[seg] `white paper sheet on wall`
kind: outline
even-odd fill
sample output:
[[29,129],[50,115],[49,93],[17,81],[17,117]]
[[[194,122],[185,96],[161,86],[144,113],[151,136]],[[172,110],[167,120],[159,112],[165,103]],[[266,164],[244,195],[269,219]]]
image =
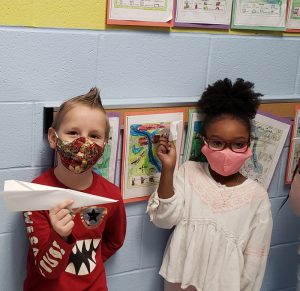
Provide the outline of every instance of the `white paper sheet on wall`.
[[189,23],[195,23],[216,24],[229,25],[231,18],[232,0],[209,0],[205,1],[199,0],[177,0],[176,13],[176,22]]
[[172,18],[172,10],[173,4],[172,0],[133,0],[135,1],[129,0],[111,0],[110,2],[109,19],[122,20],[140,21],[161,22],[169,22]]
[[4,184],[4,191],[0,193],[0,195],[4,200],[7,207],[10,211],[24,211],[47,210],[68,199],[72,199],[74,202],[71,207],[76,208],[87,206],[110,203],[118,201],[108,198],[85,193],[74,190],[48,186],[16,180],[7,180]]

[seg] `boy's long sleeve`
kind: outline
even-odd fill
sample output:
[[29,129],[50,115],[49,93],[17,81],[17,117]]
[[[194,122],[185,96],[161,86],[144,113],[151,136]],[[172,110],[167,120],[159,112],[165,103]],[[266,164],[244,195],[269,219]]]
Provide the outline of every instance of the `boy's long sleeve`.
[[[73,217],[74,225],[72,232],[67,241],[62,238],[53,230],[48,211],[39,211],[25,212],[24,216],[30,244],[30,247],[27,258],[27,274],[24,282],[23,289],[27,291],[47,290],[51,291],[64,290],[74,290],[107,291],[107,287],[105,269],[103,261],[112,255],[123,243],[126,225],[126,218],[124,206],[119,188],[102,177],[93,172],[93,182],[90,187],[81,191],[81,192],[113,199],[118,200],[112,203],[82,207],[75,210],[75,216]],[[33,181],[35,183],[51,186],[64,188],[66,187],[57,180],[52,168]]]
[[270,245],[272,229],[272,221],[271,212],[268,208],[260,217],[260,221],[255,225],[251,231],[244,253],[244,267],[242,272],[241,281],[241,291],[260,291],[264,276]]
[[113,214],[107,221],[105,230],[102,237],[102,250],[101,254],[103,262],[104,262],[114,254],[123,244],[125,238],[126,230],[126,215],[124,206],[123,201],[119,201],[117,206]]
[[31,212],[29,211],[23,213],[30,245],[29,246],[35,258],[35,266],[38,273],[47,278],[54,279],[58,277],[65,269],[69,259],[70,254],[75,243],[75,238],[71,235],[69,238],[68,242],[61,238],[51,227],[48,212],[46,211],[35,211]]

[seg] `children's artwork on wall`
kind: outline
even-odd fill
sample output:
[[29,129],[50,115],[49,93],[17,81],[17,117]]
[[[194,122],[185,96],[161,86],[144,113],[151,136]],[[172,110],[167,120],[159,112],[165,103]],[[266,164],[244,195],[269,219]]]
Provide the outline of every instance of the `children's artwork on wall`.
[[108,0],[107,7],[107,23],[110,24],[126,25],[159,26],[165,26],[170,27],[171,25],[173,6],[173,0]]
[[251,135],[254,137],[251,142],[251,148],[254,155],[246,161],[241,171],[242,174],[259,182],[267,189],[270,183],[285,142],[289,132],[290,126],[290,120],[275,116],[270,114],[259,112],[256,116],[253,122],[252,131]]
[[300,106],[295,106],[295,111],[293,127],[291,135],[290,145],[288,158],[286,172],[285,182],[288,184],[292,183],[293,174],[300,158]]
[[177,151],[177,162],[179,158],[183,134],[183,125],[184,109],[180,108],[170,110],[144,111],[124,113],[124,125],[122,171],[121,180],[121,188],[124,200],[130,202],[146,199],[146,197],[154,192],[158,185],[161,171],[161,163],[157,156],[157,152],[158,141],[161,135],[169,136],[169,140],[174,141]]
[[287,4],[287,0],[234,0],[233,7],[233,13],[232,28],[245,29],[272,30],[277,30],[281,31],[285,29],[286,10]]
[[110,126],[110,130],[109,137],[104,150],[103,154],[97,162],[93,168],[93,171],[107,179],[111,182],[115,184],[116,170],[116,165],[119,145],[120,133],[120,113],[114,112],[108,112],[109,122]]
[[300,0],[290,0],[288,3],[287,15],[286,24],[286,30],[288,31],[292,31],[299,32],[300,30]]
[[186,135],[185,140],[182,163],[189,160],[196,161],[205,162],[206,160],[205,156],[202,154],[201,149],[203,145],[203,141],[201,137],[202,125],[203,116],[196,110],[198,109],[189,109],[189,113],[188,126]]
[[209,28],[222,29],[228,29],[230,26],[231,14],[232,0],[177,0],[174,5],[175,17],[174,26],[181,27]]

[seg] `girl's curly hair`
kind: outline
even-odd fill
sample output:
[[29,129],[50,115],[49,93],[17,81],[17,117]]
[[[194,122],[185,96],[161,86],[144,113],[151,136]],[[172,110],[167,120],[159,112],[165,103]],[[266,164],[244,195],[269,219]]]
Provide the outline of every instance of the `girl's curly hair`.
[[210,123],[224,115],[229,115],[235,118],[240,119],[246,123],[250,133],[251,127],[251,120],[255,117],[260,101],[260,97],[263,95],[254,91],[254,84],[248,81],[245,81],[239,77],[233,84],[230,79],[226,78],[223,80],[218,80],[213,84],[208,86],[206,90],[202,94],[201,98],[198,102],[198,106],[204,114],[204,131]]

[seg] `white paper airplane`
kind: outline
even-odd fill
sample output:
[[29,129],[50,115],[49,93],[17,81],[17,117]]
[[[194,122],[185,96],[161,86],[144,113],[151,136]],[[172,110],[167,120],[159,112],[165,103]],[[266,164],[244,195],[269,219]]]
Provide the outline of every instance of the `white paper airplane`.
[[110,203],[118,201],[108,198],[85,193],[74,190],[48,186],[16,180],[8,180],[4,182],[4,191],[0,193],[0,197],[2,196],[8,209],[11,211],[25,211],[48,210],[68,199],[71,199],[75,202],[70,206],[73,208],[77,208],[87,206]]

